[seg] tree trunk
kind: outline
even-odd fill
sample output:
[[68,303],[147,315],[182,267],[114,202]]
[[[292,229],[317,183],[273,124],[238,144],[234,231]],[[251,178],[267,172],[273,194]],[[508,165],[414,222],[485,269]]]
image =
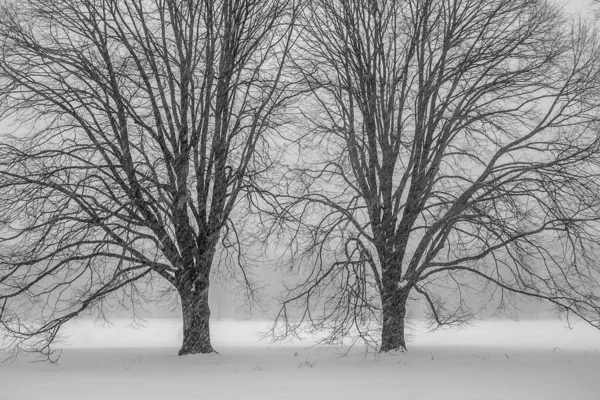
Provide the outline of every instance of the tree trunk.
[[382,297],[383,301],[383,317],[382,340],[380,352],[399,351],[406,351],[405,334],[405,324],[406,306],[409,290],[400,288],[394,287],[385,290]]
[[183,341],[182,346],[177,355],[200,354],[212,353],[214,350],[211,345],[209,324],[210,316],[210,312],[208,300],[209,288],[208,284],[201,290],[179,290],[181,299],[183,319]]

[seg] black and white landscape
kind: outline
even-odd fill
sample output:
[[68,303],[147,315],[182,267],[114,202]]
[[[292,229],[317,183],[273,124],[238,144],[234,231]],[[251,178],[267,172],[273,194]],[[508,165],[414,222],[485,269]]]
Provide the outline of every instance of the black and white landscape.
[[600,345],[600,1],[497,0],[0,0],[0,357],[0,399],[97,398],[363,398],[369,396],[434,399],[535,399],[599,399]]

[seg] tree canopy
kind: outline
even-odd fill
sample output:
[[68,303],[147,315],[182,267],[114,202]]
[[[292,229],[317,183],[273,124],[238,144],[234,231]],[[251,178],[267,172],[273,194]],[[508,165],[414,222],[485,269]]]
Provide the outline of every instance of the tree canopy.
[[[351,334],[377,344],[382,351],[405,349],[404,324],[407,302],[419,299],[428,305],[433,326],[463,323],[493,298],[501,308],[516,295],[544,300],[600,328],[600,269],[598,265],[599,170],[598,99],[600,63],[597,34],[589,23],[569,20],[562,11],[550,2],[511,0],[339,1],[309,0],[296,53],[296,73],[302,77],[307,95],[302,99],[298,134],[290,139],[300,157],[281,178],[287,183],[269,199],[280,208],[278,224],[289,234],[291,258],[306,279],[289,292],[278,318],[286,333],[307,327],[327,330],[334,341]],[[298,319],[290,318],[289,309],[299,305],[306,310]]]
[[[292,96],[282,70],[293,39],[294,3],[290,1],[223,0],[217,1],[29,0],[4,4],[0,10],[0,117],[16,119],[21,125],[15,134],[3,133],[0,148],[0,322],[13,338],[35,350],[47,350],[62,324],[117,292],[131,305],[144,295],[135,286],[161,278],[169,282],[181,297],[184,316],[184,342],[181,353],[210,352],[208,294],[210,273],[218,246],[230,253],[231,268],[241,268],[241,280],[248,284],[240,257],[243,238],[234,211],[258,176],[271,167],[277,155],[270,151],[269,138],[283,121],[280,113]],[[33,314],[22,314],[25,306]]]

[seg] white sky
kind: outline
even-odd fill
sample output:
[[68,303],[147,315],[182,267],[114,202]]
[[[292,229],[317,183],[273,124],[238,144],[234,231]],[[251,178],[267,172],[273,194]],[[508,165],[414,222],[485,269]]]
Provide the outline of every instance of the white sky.
[[590,6],[593,0],[558,0],[557,3],[565,5],[565,9],[569,11],[574,13],[586,11]]

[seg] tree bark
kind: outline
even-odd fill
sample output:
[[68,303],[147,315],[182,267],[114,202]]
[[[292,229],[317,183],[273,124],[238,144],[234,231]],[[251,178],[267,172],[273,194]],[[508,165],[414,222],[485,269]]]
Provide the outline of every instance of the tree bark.
[[405,324],[406,306],[409,290],[405,288],[400,288],[394,287],[385,289],[383,295],[383,315],[382,340],[380,352],[399,351],[406,351],[405,332]]
[[202,354],[215,352],[211,344],[209,324],[210,316],[210,310],[208,300],[209,286],[208,284],[200,290],[179,290],[181,299],[183,319],[183,341],[182,346],[177,355]]

